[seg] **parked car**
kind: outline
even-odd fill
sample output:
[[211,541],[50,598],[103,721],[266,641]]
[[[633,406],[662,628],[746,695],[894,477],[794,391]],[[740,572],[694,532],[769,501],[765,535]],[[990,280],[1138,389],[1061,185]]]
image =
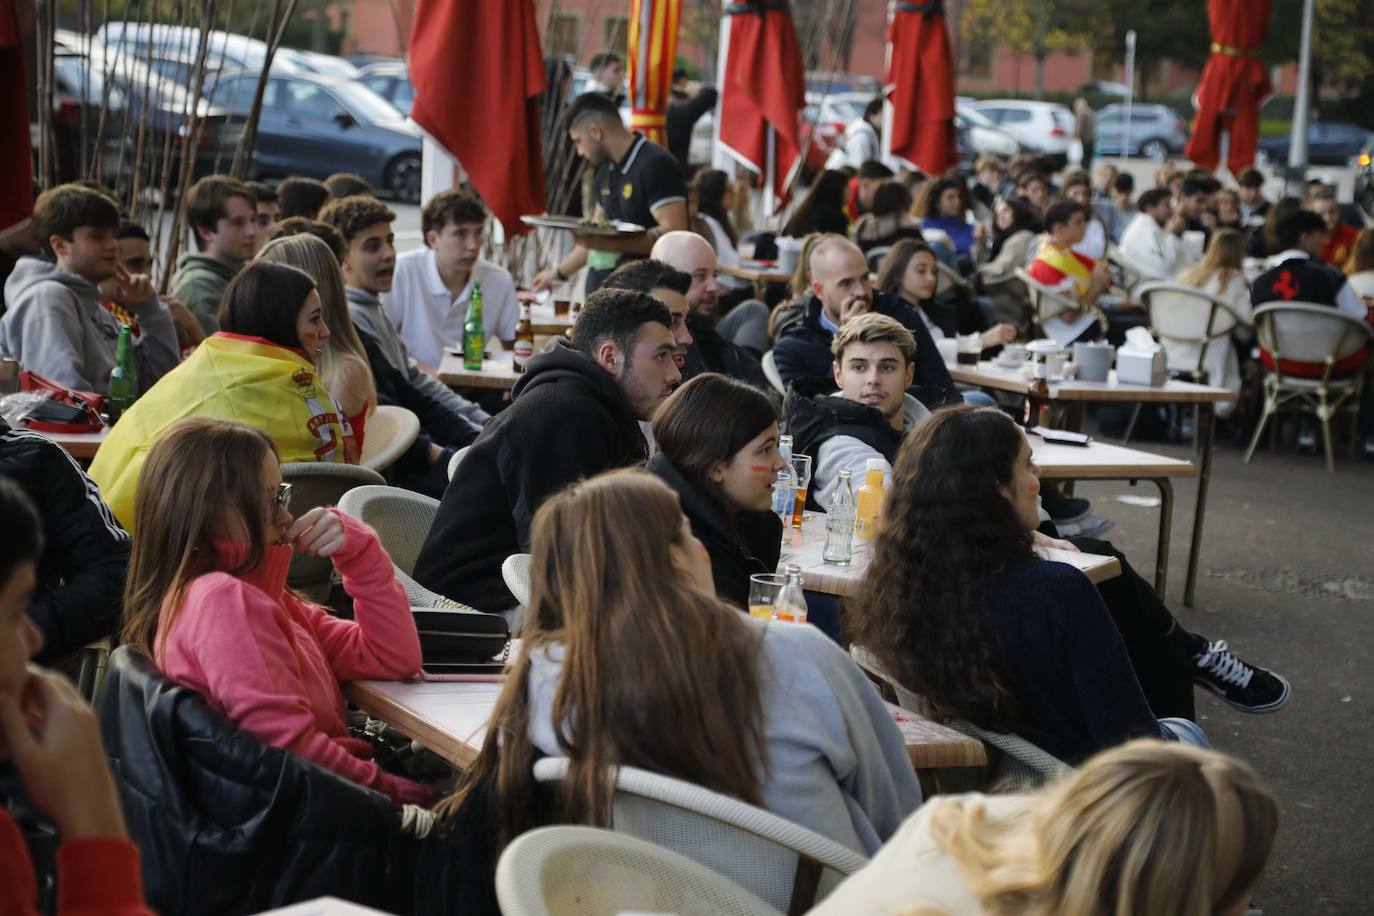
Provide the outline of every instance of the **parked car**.
[[[97,31],[96,38],[113,51],[140,57],[146,55],[149,45],[157,52],[186,56],[195,59],[201,34],[198,28],[169,25],[119,21],[107,23]],[[212,29],[207,40],[207,61],[215,66],[232,67],[260,71],[266,58],[267,44],[259,39]],[[318,73],[343,78],[357,78],[358,68],[340,57],[280,46],[273,57],[273,71]]]
[[866,101],[881,92],[880,82],[872,76],[840,72],[810,71],[805,74],[805,91],[808,97],[814,95],[818,97],[822,95],[855,94],[864,96]]
[[975,103],[974,108],[989,119],[998,127],[1012,135],[1027,150],[1036,154],[1054,156],[1062,165],[1067,162],[1067,152],[1073,137],[1075,121],[1068,107],[1054,103],[1020,100],[988,100]]
[[[379,189],[408,204],[420,201],[421,148],[420,133],[388,101],[357,81],[309,73],[297,73],[289,75],[271,75],[266,84],[258,126],[256,148],[259,172],[265,177],[285,177],[293,175],[322,178],[339,171],[356,172]],[[259,76],[256,72],[243,71],[222,76],[214,94],[215,104],[226,108],[241,119],[249,112]]]
[[[75,49],[86,42],[61,40],[76,33],[59,34],[52,59],[52,112],[51,121],[55,176],[60,183],[83,177],[82,143],[87,144],[86,163],[90,164],[98,132],[102,136],[101,179],[108,183],[117,176],[126,104],[122,91],[112,83],[107,85],[100,68],[91,68],[87,55]],[[41,148],[41,135],[36,106],[31,104],[30,136],[35,162]],[[36,86],[29,85],[30,99],[35,98]]]
[[[1348,166],[1357,159],[1366,145],[1374,135],[1370,131],[1351,123],[1318,121],[1309,124],[1308,139],[1308,165]],[[1258,146],[1257,161],[1262,164],[1267,162],[1279,165],[1288,163],[1291,134],[1261,139]]]
[[971,105],[956,103],[956,126],[961,134],[967,133],[967,143],[975,159],[978,155],[994,155],[1009,159],[1021,152],[1021,145],[1015,136],[999,127],[990,119]]
[[1165,105],[1149,104],[1133,105],[1130,110],[1129,129],[1127,131],[1126,106],[1117,104],[1104,106],[1097,114],[1096,123],[1097,134],[1095,150],[1098,155],[1114,155],[1141,156],[1159,162],[1181,153],[1188,140],[1188,124],[1177,112]]
[[409,80],[407,66],[403,60],[388,60],[368,64],[361,68],[359,82],[385,99],[403,115],[409,115],[414,97],[414,89]]
[[1082,85],[1077,92],[1081,94],[1087,94],[1110,95],[1124,98],[1131,94],[1130,87],[1120,82],[1107,80],[1093,80]]

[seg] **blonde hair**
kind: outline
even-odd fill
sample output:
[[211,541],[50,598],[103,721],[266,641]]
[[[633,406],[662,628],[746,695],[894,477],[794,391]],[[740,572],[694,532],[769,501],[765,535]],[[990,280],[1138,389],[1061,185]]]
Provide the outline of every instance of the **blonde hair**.
[[1276,798],[1247,764],[1218,752],[1144,738],[1097,755],[1075,773],[1041,791],[1022,816],[991,820],[984,805],[975,799],[948,803],[931,816],[932,837],[954,860],[964,880],[987,913],[1027,916],[1211,916],[1239,904],[1257,881],[1270,854],[1277,825]]
[[1217,277],[1217,289],[1224,293],[1232,278],[1242,275],[1242,267],[1245,254],[1245,237],[1239,230],[1227,228],[1217,231],[1213,237],[1202,261],[1178,277],[1179,283],[1203,290],[1213,278]]
[[901,351],[905,363],[909,364],[913,361],[916,349],[915,339],[911,332],[895,319],[883,314],[871,312],[853,318],[845,322],[833,336],[831,349],[836,363],[841,361],[845,348],[851,344],[891,343]]
[[368,415],[373,413],[377,404],[376,388],[365,349],[349,315],[339,263],[327,243],[312,235],[299,234],[272,240],[260,250],[255,259],[287,265],[301,269],[315,281],[317,293],[321,301],[323,317],[331,336],[321,356],[319,365],[321,380],[338,402],[340,393],[362,395]]

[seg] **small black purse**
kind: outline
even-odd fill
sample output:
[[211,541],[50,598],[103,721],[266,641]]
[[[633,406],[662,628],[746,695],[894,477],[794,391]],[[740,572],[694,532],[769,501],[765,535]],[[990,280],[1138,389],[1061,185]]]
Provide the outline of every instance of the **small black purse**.
[[511,636],[506,619],[498,614],[485,613],[455,604],[450,607],[412,608],[421,646],[423,672],[429,674],[499,674],[503,671],[510,651]]

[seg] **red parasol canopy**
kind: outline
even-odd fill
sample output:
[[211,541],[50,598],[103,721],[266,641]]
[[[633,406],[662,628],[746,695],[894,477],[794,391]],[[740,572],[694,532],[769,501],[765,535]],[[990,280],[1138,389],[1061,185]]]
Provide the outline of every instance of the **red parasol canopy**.
[[27,102],[25,65],[22,40],[17,13],[17,0],[0,0],[0,84],[11,86],[0,95],[0,159],[0,222],[0,237],[21,229],[31,216],[33,203],[31,146]]
[[889,57],[886,85],[891,105],[891,115],[885,131],[891,154],[908,168],[939,176],[958,162],[955,124],[955,78],[943,0],[925,0],[921,2],[895,2],[888,33]]
[[631,107],[631,128],[643,132],[649,140],[663,146],[667,145],[666,115],[676,54],[682,0],[631,0],[628,46],[628,71]]
[[534,8],[531,0],[420,0],[415,13],[409,48],[409,75],[416,91],[410,117],[462,164],[473,184],[510,237],[529,230],[519,219],[520,215],[542,213],[546,209],[545,180],[541,148],[539,99],[546,83]]
[[781,200],[801,163],[800,115],[805,103],[804,67],[789,3],[779,0],[753,0],[725,6],[729,29],[729,40],[721,95],[719,137],[727,151],[749,169],[765,175],[769,172],[769,126],[773,127],[773,187],[777,199]]
[[1259,134],[1259,104],[1273,90],[1258,50],[1266,37],[1272,9],[1272,0],[1208,0],[1208,19],[1212,39],[1211,54],[1205,66],[1197,94],[1198,109],[1185,155],[1200,167],[1213,170],[1219,166],[1221,133],[1230,131],[1230,142],[1227,166],[1234,175],[1253,165]]

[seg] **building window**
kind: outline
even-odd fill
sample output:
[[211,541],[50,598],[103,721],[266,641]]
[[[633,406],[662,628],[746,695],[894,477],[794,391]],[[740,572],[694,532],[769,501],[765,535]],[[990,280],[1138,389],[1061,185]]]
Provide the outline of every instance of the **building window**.
[[549,20],[547,40],[546,42],[550,56],[560,56],[569,55],[577,57],[580,47],[580,36],[581,16],[576,13],[554,13]]
[[603,37],[602,50],[613,51],[620,53],[623,57],[627,50],[628,32],[628,17],[608,16],[603,21]]
[[986,35],[966,35],[963,42],[961,69],[963,74],[972,78],[989,79],[993,76],[993,59],[995,48],[995,41]]

